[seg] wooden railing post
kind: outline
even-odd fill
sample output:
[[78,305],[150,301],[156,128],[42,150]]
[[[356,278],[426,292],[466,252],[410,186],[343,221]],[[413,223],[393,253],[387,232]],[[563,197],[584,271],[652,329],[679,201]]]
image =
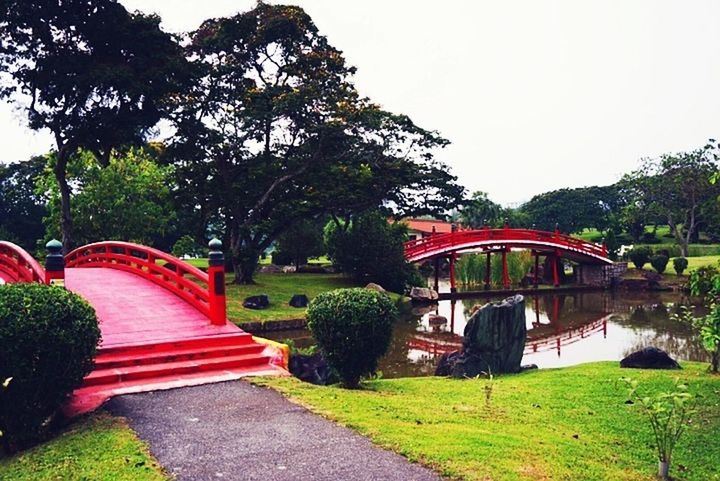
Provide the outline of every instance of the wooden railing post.
[[210,249],[209,255],[208,280],[209,306],[211,323],[214,325],[223,325],[227,322],[226,307],[225,280],[225,264],[224,255],[222,249],[222,242],[215,238],[210,241],[208,245]]
[[54,239],[45,244],[48,251],[45,263],[45,284],[65,286],[65,265],[64,258],[61,252],[62,248],[62,245],[58,240]]

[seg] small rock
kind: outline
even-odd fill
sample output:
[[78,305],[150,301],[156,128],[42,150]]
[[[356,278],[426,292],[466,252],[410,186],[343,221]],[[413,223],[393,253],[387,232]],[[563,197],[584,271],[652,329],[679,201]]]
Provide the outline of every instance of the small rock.
[[372,283],[368,283],[365,287],[365,289],[373,290],[378,292],[385,293],[386,291],[381,285],[374,283],[370,282]]
[[431,326],[434,325],[443,325],[447,324],[448,321],[446,317],[440,315],[434,314],[430,314],[428,320],[428,321]]
[[294,266],[283,266],[282,268],[282,272],[285,273],[293,273],[297,271],[297,268]]
[[264,294],[252,296],[246,298],[243,303],[243,307],[251,309],[264,309],[268,308],[270,304],[268,296]]
[[437,292],[432,289],[428,288],[413,287],[410,292],[409,296],[413,301],[420,302],[428,302],[437,301],[439,297]]
[[682,369],[677,361],[673,359],[663,350],[653,347],[647,347],[629,355],[620,361],[620,368],[627,368],[652,369]]
[[283,269],[282,268],[278,266],[273,264],[268,264],[270,265],[264,265],[259,268],[259,272],[264,273],[282,273]]
[[311,355],[307,355],[295,354],[291,355],[289,362],[289,370],[295,377],[303,381],[318,385],[326,385],[331,384],[337,381],[337,377],[331,369],[324,357],[319,351]]
[[289,302],[290,307],[300,308],[304,308],[308,306],[309,301],[307,296],[303,294],[295,294],[291,299]]

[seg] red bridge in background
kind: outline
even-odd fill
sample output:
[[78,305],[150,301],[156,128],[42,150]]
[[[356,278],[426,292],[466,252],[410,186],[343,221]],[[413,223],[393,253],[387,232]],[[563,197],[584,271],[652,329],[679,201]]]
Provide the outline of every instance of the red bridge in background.
[[85,298],[97,311],[102,337],[93,372],[86,377],[83,387],[76,391],[66,411],[71,415],[93,410],[113,395],[162,389],[235,379],[248,375],[279,374],[285,366],[285,354],[278,345],[254,338],[226,320],[224,260],[219,241],[210,242],[211,249],[208,273],[161,251],[137,244],[110,241],[92,244],[78,248],[64,257],[60,253],[61,243],[51,240],[45,268],[20,247],[11,243],[0,241],[0,279],[7,283],[28,282],[60,284]]
[[605,244],[600,245],[562,234],[557,230],[551,232],[528,229],[518,229],[507,227],[497,229],[486,228],[475,230],[454,230],[450,233],[436,234],[405,242],[405,258],[410,262],[416,263],[432,260],[435,265],[435,291],[438,287],[439,260],[449,259],[451,287],[452,291],[456,291],[455,264],[458,254],[465,252],[478,252],[486,254],[485,289],[490,287],[491,254],[500,253],[502,257],[503,273],[503,285],[505,289],[510,289],[510,279],[508,274],[507,253],[515,249],[530,250],[535,259],[534,276],[534,285],[538,286],[539,257],[544,256],[550,259],[554,285],[558,286],[560,282],[559,261],[563,257],[585,265],[608,265],[614,263],[609,258]]

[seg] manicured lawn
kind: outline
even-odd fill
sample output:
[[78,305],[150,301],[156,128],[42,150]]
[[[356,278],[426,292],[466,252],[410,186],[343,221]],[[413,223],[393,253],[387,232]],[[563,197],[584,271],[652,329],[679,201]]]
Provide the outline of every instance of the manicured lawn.
[[170,479],[149,454],[146,446],[122,420],[100,413],[88,417],[74,425],[57,437],[45,443],[11,457],[0,460],[0,479],[4,481],[86,481],[158,481]]
[[[299,274],[295,273],[279,274],[268,274],[260,273],[255,276],[256,285],[236,285],[231,283],[233,276],[229,274],[227,278],[228,283],[226,291],[227,299],[228,318],[234,322],[244,322],[278,320],[304,318],[306,310],[290,307],[288,303],[294,294],[305,294],[310,299],[323,292],[335,289],[357,286],[350,280],[338,274]],[[242,304],[244,299],[250,295],[267,294],[271,303],[270,308],[263,310],[255,310],[244,308]]]
[[[682,276],[687,276],[692,270],[706,266],[710,266],[719,267],[718,263],[720,262],[720,255],[713,255],[709,256],[688,257],[688,266]],[[625,278],[640,277],[640,274],[630,261],[628,264],[628,271]],[[668,263],[664,275],[669,276],[677,276],[673,266],[673,259],[671,258]],[[643,269],[645,271],[655,271],[650,264],[646,264]]]
[[698,399],[698,411],[677,447],[671,474],[685,481],[720,481],[720,377],[708,375],[705,364],[685,363],[683,371],[644,371],[620,369],[617,364],[605,362],[558,369],[546,369],[495,378],[490,407],[486,407],[484,399],[485,380],[456,380],[429,377],[370,381],[360,390],[313,386],[291,378],[274,378],[257,381],[280,391],[292,399],[371,438],[375,443],[398,452],[412,460],[423,463],[452,478],[483,481],[550,480],[597,480],[628,481],[653,480],[656,467],[650,425],[637,406],[625,404],[627,391],[616,381],[621,377],[631,376],[653,391],[669,388],[676,376],[689,383],[691,392],[702,394]]

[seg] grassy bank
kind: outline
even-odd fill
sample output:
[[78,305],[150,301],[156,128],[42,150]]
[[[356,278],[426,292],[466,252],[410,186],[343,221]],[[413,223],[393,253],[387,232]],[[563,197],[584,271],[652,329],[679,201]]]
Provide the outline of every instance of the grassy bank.
[[601,480],[626,481],[653,480],[656,467],[650,425],[635,405],[625,404],[627,392],[616,382],[619,377],[631,376],[653,391],[669,388],[676,376],[689,383],[691,391],[702,395],[698,400],[698,411],[676,449],[673,474],[679,479],[690,481],[720,481],[717,463],[720,456],[720,378],[707,373],[705,364],[686,363],[683,371],[644,371],[619,369],[616,363],[594,363],[567,368],[533,371],[517,375],[499,377],[494,381],[490,406],[485,407],[484,394],[485,380],[453,380],[441,378],[419,378],[380,380],[367,383],[365,389],[352,391],[333,387],[318,387],[290,378],[267,379],[260,382],[280,391],[292,399],[371,438],[375,443],[398,452],[412,460],[426,464],[448,477],[481,481],[554,480]]
[[[306,294],[310,300],[320,293],[335,289],[356,286],[351,280],[338,274],[299,274],[295,273],[279,274],[268,274],[260,273],[255,276],[256,285],[242,285],[228,284],[226,292],[227,300],[228,318],[237,323],[245,322],[279,320],[301,318],[305,316],[305,309],[291,308],[288,304],[294,294]],[[269,309],[259,310],[246,309],[242,305],[243,301],[247,296],[267,294],[271,303]],[[228,275],[228,282],[232,282],[233,276]]]
[[4,481],[78,481],[82,480],[103,481],[158,481],[170,479],[148,453],[146,445],[139,440],[131,429],[121,420],[105,414],[95,414],[77,423],[55,438],[43,444],[8,458],[0,459],[0,479]]

